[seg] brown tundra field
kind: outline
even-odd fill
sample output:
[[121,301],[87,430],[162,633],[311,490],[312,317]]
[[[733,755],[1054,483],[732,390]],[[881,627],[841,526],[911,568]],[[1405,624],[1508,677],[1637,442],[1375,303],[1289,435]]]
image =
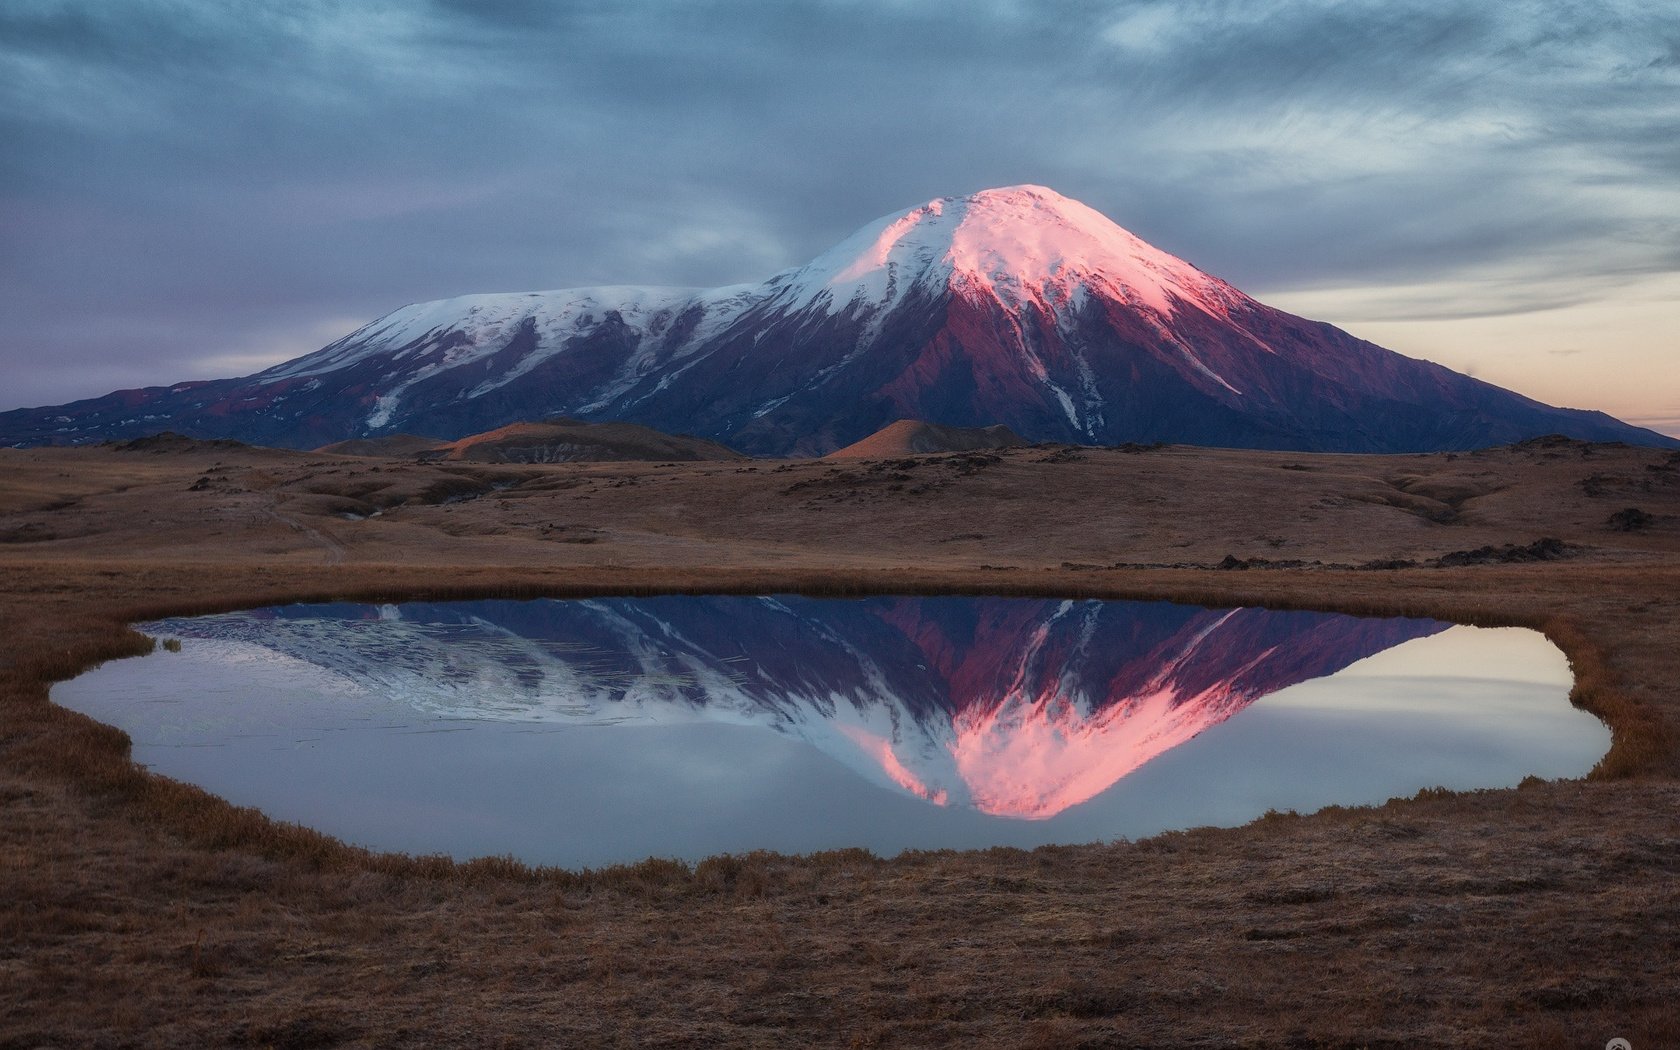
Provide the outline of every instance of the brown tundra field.
[[[1600,1047],[1619,1036],[1639,1050],[1680,1046],[1680,453],[1546,439],[1476,453],[1406,456],[1314,455],[1182,448],[1026,448],[881,460],[507,465],[333,456],[164,439],[97,448],[0,453],[0,1047],[715,1047]],[[580,872],[369,853],[140,769],[123,733],[52,704],[51,684],[152,644],[125,625],[138,619],[300,600],[498,597],[699,591],[1109,596],[1411,615],[1542,629],[1571,659],[1577,703],[1609,725],[1614,744],[1587,778],[1468,793],[1427,790],[1380,806],[1270,815],[1241,828],[1178,831],[1139,841],[977,852],[758,854]]]

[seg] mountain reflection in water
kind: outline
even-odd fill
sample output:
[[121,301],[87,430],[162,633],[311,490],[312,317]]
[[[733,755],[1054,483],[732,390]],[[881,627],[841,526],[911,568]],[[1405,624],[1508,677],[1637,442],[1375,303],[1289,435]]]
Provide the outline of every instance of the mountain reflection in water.
[[1450,624],[1426,619],[1370,619],[1323,613],[1207,609],[1164,603],[944,597],[836,600],[795,597],[660,596],[650,598],[296,606],[145,624],[147,632],[228,643],[312,664],[350,688],[377,691],[435,716],[527,722],[760,724],[808,742],[869,778],[942,806],[967,806],[997,816],[1042,820],[1096,796],[1133,770],[1275,691],[1337,671],[1392,646],[1446,630]]

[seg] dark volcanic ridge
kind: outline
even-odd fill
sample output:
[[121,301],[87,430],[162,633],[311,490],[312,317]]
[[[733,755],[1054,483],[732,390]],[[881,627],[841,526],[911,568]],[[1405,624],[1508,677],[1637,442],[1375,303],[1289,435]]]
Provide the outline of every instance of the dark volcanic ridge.
[[403,433],[376,437],[350,439],[324,445],[314,450],[324,454],[374,457],[381,458],[407,458],[427,452],[449,443],[446,439]]
[[708,290],[619,287],[469,296],[403,307],[312,354],[242,378],[124,391],[63,406],[0,412],[0,445],[79,444],[170,429],[189,435],[295,448],[408,433],[458,437],[553,416],[634,424],[719,442],[753,455],[822,455],[856,443],[896,420],[930,420],[951,428],[1004,426],[1027,441],[1093,445],[1170,443],[1310,451],[1411,452],[1478,449],[1544,434],[1672,447],[1680,442],[1594,412],[1555,408],[1427,362],[1404,357],[1325,324],[1283,313],[1137,238],[1094,210],[1042,187],[1018,186],[935,200],[870,224],[808,264],[755,284]]

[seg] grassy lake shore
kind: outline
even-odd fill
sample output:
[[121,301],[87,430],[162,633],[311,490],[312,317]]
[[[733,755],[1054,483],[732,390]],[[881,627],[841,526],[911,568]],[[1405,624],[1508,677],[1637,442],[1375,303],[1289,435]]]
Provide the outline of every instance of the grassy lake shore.
[[[185,443],[142,449],[0,450],[0,1046],[260,1046],[1131,1046],[1599,1046],[1617,1034],[1641,1048],[1680,1043],[1680,457],[1661,451],[1543,440],[1474,454],[1381,457],[1189,449],[1025,449],[876,461],[554,465],[431,464]],[[1613,746],[1590,778],[1266,818],[1239,829],[1197,829],[1138,842],[963,853],[759,855],[576,872],[367,853],[138,769],[121,732],[50,704],[50,683],[151,644],[124,625],[133,619],[294,601],[553,596],[671,591],[1047,594],[1414,615],[1543,629],[1573,662],[1577,702],[1611,726]]]

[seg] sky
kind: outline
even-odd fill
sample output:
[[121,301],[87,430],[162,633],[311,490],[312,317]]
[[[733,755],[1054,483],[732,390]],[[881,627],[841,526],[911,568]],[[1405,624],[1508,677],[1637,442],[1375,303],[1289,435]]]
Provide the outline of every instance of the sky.
[[1526,0],[1185,0],[967,0],[646,0],[411,0],[403,3],[209,0],[5,0],[0,18],[0,409],[62,402],[121,388],[245,374],[313,350],[399,305],[462,294],[616,284],[711,286],[756,280],[807,260],[874,218],[936,198],[1021,182],[1048,185],[1265,302],[1557,405],[1598,409],[1680,436],[1680,6],[1665,2]]

